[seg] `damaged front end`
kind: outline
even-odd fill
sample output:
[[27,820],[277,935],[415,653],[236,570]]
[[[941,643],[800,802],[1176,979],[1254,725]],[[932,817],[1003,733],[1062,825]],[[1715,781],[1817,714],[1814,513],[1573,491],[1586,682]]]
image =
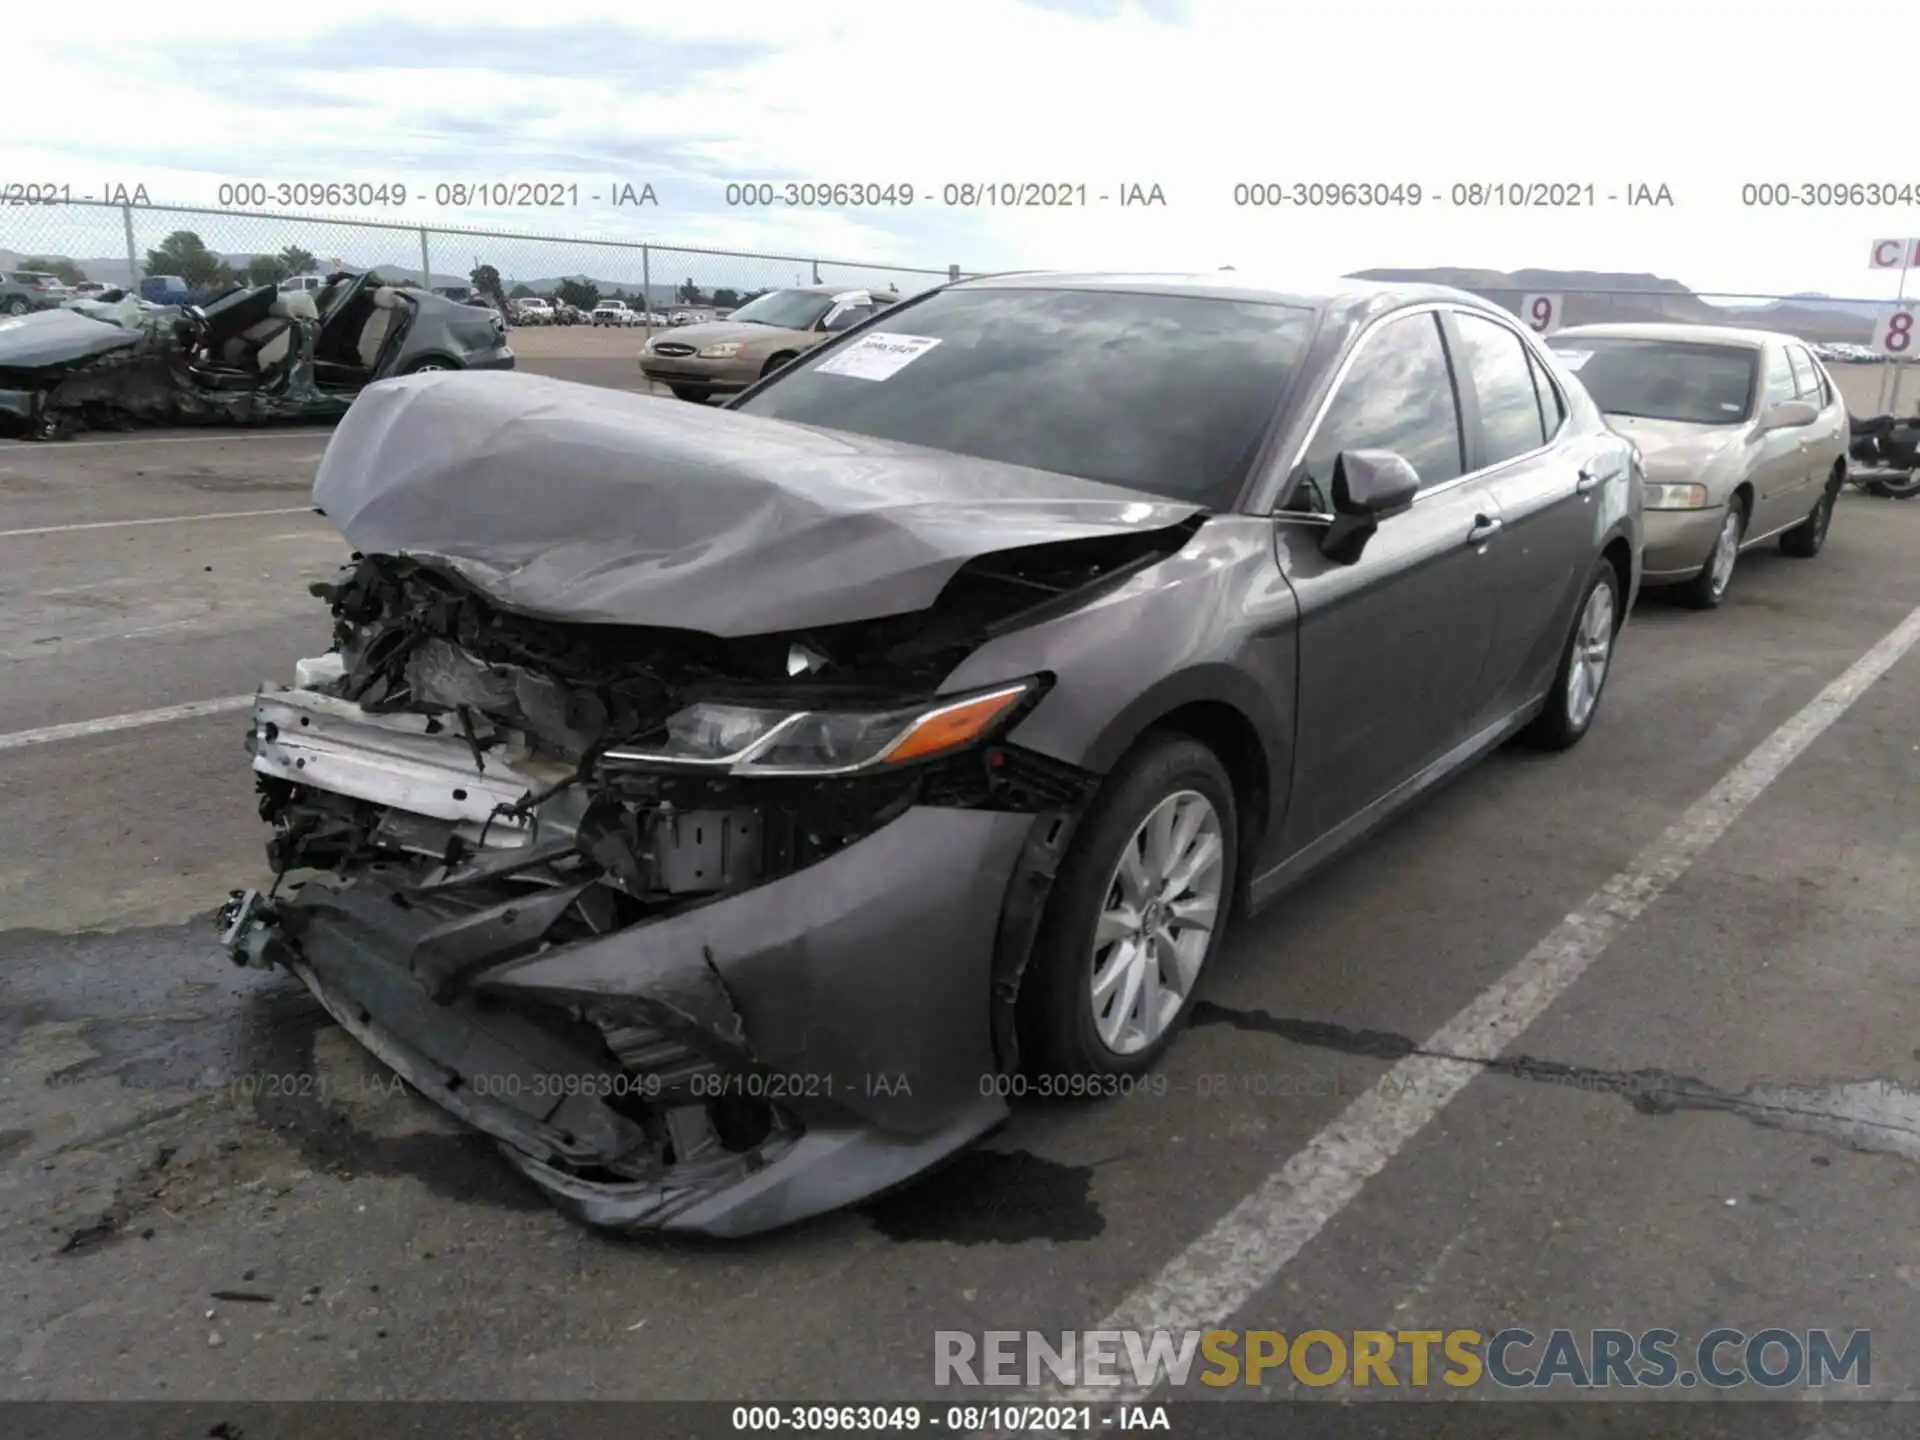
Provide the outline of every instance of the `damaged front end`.
[[238,963],[291,969],[337,1020],[416,1088],[485,1133],[564,1209],[614,1229],[746,1234],[845,1204],[912,1176],[1004,1117],[994,1074],[1011,1065],[1011,999],[1045,892],[1045,870],[1092,791],[1096,777],[1006,739],[1052,681],[1039,674],[964,693],[941,693],[941,680],[988,637],[1070,605],[1183,544],[1197,522],[1157,533],[1096,537],[987,555],[962,566],[929,611],[748,638],[536,619],[501,608],[451,571],[410,559],[369,555],[319,587],[336,620],[334,651],[300,664],[294,687],[260,692],[249,742],[276,881],[271,892],[236,894],[221,915],[226,948]]

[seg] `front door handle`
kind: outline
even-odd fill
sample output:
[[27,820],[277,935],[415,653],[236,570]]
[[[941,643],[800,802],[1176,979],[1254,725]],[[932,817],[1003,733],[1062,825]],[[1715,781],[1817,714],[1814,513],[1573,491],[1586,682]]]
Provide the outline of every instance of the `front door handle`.
[[1588,494],[1601,483],[1602,478],[1598,472],[1584,468],[1579,471],[1576,486],[1576,494]]
[[1476,517],[1476,521],[1467,538],[1468,545],[1479,545],[1485,543],[1502,529],[1504,522],[1498,518],[1481,515]]

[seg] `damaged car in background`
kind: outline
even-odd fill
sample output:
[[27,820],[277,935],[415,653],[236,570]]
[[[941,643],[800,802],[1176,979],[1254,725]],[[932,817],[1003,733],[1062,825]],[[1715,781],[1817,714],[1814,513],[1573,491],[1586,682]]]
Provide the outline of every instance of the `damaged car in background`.
[[1563,749],[1590,727],[1638,574],[1640,470],[1576,383],[1505,313],[1456,291],[1343,281],[1325,290],[1266,289],[1241,278],[1032,276],[963,282],[895,306],[714,410],[526,375],[427,375],[370,386],[330,440],[313,499],[356,551],[346,570],[314,588],[333,616],[335,645],[258,694],[249,741],[275,882],[222,908],[223,947],[238,964],[290,969],[339,1023],[422,1094],[469,1122],[565,1211],[616,1230],[745,1235],[846,1205],[906,1181],[1000,1124],[1023,1074],[1076,1094],[1122,1095],[1171,1043],[1232,915],[1268,900],[1446,775],[1515,733]]
[[34,439],[64,438],[88,429],[121,429],[152,425],[243,424],[337,419],[366,385],[386,377],[435,370],[513,368],[502,320],[417,288],[388,285],[375,275],[340,272],[318,291],[282,291],[271,285],[235,289],[208,304],[153,308],[133,299],[113,306],[90,300],[0,321],[0,431]]

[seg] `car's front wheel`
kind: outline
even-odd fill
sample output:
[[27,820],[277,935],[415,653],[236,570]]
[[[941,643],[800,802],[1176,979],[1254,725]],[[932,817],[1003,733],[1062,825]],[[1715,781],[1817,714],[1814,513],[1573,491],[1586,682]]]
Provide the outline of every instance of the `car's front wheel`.
[[25,299],[20,297],[14,297],[7,302],[4,308],[7,314],[17,316],[27,314],[31,307],[29,302]]
[[413,363],[400,373],[411,375],[425,373],[451,371],[457,367],[444,360],[433,358],[428,358]]
[[1238,864],[1238,816],[1233,786],[1212,750],[1188,736],[1162,731],[1147,736],[1116,766],[1091,804],[1055,881],[1021,991],[1019,1021],[1023,1068],[1034,1075],[1123,1076],[1143,1074],[1164,1053],[1194,1001],[1200,976],[1219,946],[1233,902]]
[[1678,589],[1679,599],[1690,608],[1704,610],[1718,607],[1724,599],[1733,576],[1746,523],[1745,505],[1737,497],[1730,501],[1708,558],[1699,574]]
[[1565,750],[1577,743],[1592,725],[1610,669],[1613,646],[1623,615],[1621,585],[1613,565],[1602,558],[1581,600],[1544,708],[1524,733],[1524,740],[1543,750]]

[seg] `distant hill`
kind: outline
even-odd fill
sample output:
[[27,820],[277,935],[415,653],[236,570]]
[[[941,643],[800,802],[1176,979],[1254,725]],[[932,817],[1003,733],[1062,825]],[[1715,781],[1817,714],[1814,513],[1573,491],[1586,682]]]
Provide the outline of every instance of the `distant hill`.
[[1659,322],[1743,325],[1789,333],[1816,342],[1869,343],[1881,304],[1806,294],[1748,305],[1709,302],[1681,282],[1650,274],[1523,269],[1512,272],[1454,267],[1382,268],[1354,272],[1354,278],[1441,284],[1474,292],[1518,314],[1526,294],[1558,294],[1564,296],[1564,325],[1617,322]]

